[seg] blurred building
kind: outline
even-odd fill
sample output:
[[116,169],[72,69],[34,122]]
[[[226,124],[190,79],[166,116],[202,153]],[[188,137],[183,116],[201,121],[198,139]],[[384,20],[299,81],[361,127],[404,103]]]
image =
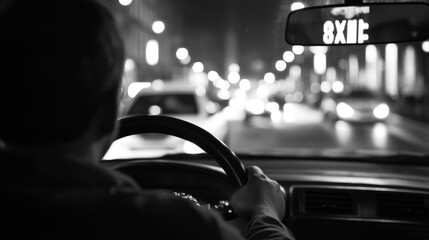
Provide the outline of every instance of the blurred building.
[[[175,8],[170,4],[166,4],[166,1],[146,0],[130,0],[126,1],[112,0],[99,0],[104,4],[112,11],[116,18],[120,30],[124,38],[127,58],[133,61],[136,73],[135,74],[136,79],[130,81],[152,81],[156,79],[171,79],[173,74],[178,70],[171,67],[176,65],[179,66],[174,56],[177,48],[180,47],[182,41],[179,35],[170,30],[180,28],[180,17],[176,11],[171,10]],[[162,22],[163,29],[156,31],[153,26],[156,21]],[[122,5],[125,1],[129,5]]]

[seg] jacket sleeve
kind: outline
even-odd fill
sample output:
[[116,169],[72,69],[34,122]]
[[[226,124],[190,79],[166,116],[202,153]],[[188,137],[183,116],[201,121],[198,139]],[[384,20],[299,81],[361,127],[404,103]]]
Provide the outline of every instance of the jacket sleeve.
[[152,197],[145,196],[145,207],[141,208],[144,213],[145,219],[149,220],[144,225],[146,234],[156,234],[156,239],[185,239],[189,240],[193,239],[218,240],[239,240],[243,239],[256,240],[274,240],[281,239],[294,240],[293,236],[286,226],[279,221],[273,218],[265,216],[257,216],[250,220],[243,235],[239,230],[230,223],[224,220],[222,216],[213,210],[209,210],[203,207],[199,207],[187,200],[181,199],[174,197],[162,197],[162,195],[152,195]]
[[278,220],[268,216],[254,216],[249,222],[245,231],[245,235],[246,239],[251,240],[293,240],[295,239],[293,235],[287,227]]

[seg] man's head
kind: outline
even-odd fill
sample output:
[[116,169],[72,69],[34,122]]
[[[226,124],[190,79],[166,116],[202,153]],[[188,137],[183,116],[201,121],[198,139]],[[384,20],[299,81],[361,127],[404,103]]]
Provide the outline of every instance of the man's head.
[[102,122],[95,124],[99,127],[100,137],[113,131],[117,108],[117,97],[124,60],[124,47],[113,18],[105,8],[90,0],[16,0],[2,3],[0,9],[0,117],[0,139],[8,144],[19,145],[30,145],[71,141],[79,138],[101,113],[105,116]]

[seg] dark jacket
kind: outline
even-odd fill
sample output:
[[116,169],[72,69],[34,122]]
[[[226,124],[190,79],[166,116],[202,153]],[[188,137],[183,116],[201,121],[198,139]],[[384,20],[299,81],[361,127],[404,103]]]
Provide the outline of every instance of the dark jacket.
[[[0,239],[22,239],[26,237],[46,239],[198,239],[243,239],[242,234],[223,220],[221,216],[215,212],[196,206],[188,201],[164,192],[141,190],[129,177],[104,167],[67,159],[36,159],[13,153],[2,151],[0,155],[1,193],[0,207],[2,222],[0,229]],[[293,239],[292,235],[284,225],[278,221],[268,217],[259,216],[252,219],[248,225],[245,234],[247,239]]]

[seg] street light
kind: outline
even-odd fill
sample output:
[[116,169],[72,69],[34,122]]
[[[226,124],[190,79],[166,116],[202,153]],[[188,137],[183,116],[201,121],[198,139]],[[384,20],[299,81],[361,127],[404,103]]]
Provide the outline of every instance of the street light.
[[240,67],[237,63],[233,63],[229,65],[228,70],[230,72],[240,72]]
[[304,47],[299,45],[296,45],[292,47],[293,54],[294,53],[297,55],[301,55],[304,51]]
[[149,40],[146,45],[146,62],[151,66],[157,65],[159,61],[159,45],[157,40]]
[[119,3],[124,6],[127,6],[131,4],[133,0],[119,0]]
[[188,50],[185,48],[179,48],[176,52],[176,57],[180,60],[186,60],[184,59],[188,58],[189,54]]
[[244,91],[247,91],[251,89],[251,82],[247,79],[242,79],[239,84],[239,88]]
[[155,33],[159,34],[163,32],[165,29],[165,24],[161,21],[155,21],[152,25],[152,29]]
[[240,74],[237,72],[230,72],[228,75],[228,80],[231,84],[235,84],[239,82],[240,80]]
[[192,70],[196,73],[202,73],[204,71],[204,67],[203,63],[199,62],[195,62],[192,67]]
[[294,60],[295,56],[293,52],[291,51],[288,51],[284,52],[283,56],[283,60],[288,63],[292,62]]
[[264,81],[269,84],[274,83],[275,81],[275,75],[273,73],[269,72],[265,74],[264,77]]
[[286,62],[282,60],[278,60],[275,65],[276,70],[280,72],[284,71],[285,70],[287,66]]
[[303,3],[299,2],[295,2],[291,4],[291,11],[295,11],[301,9],[305,7]]
[[314,61],[313,59],[314,69],[315,73],[320,75],[325,73],[326,69],[326,64],[327,60],[326,59],[326,55],[322,53],[318,53],[314,55]]
[[219,74],[215,71],[209,71],[207,75],[209,81],[214,81],[218,79],[219,78]]

